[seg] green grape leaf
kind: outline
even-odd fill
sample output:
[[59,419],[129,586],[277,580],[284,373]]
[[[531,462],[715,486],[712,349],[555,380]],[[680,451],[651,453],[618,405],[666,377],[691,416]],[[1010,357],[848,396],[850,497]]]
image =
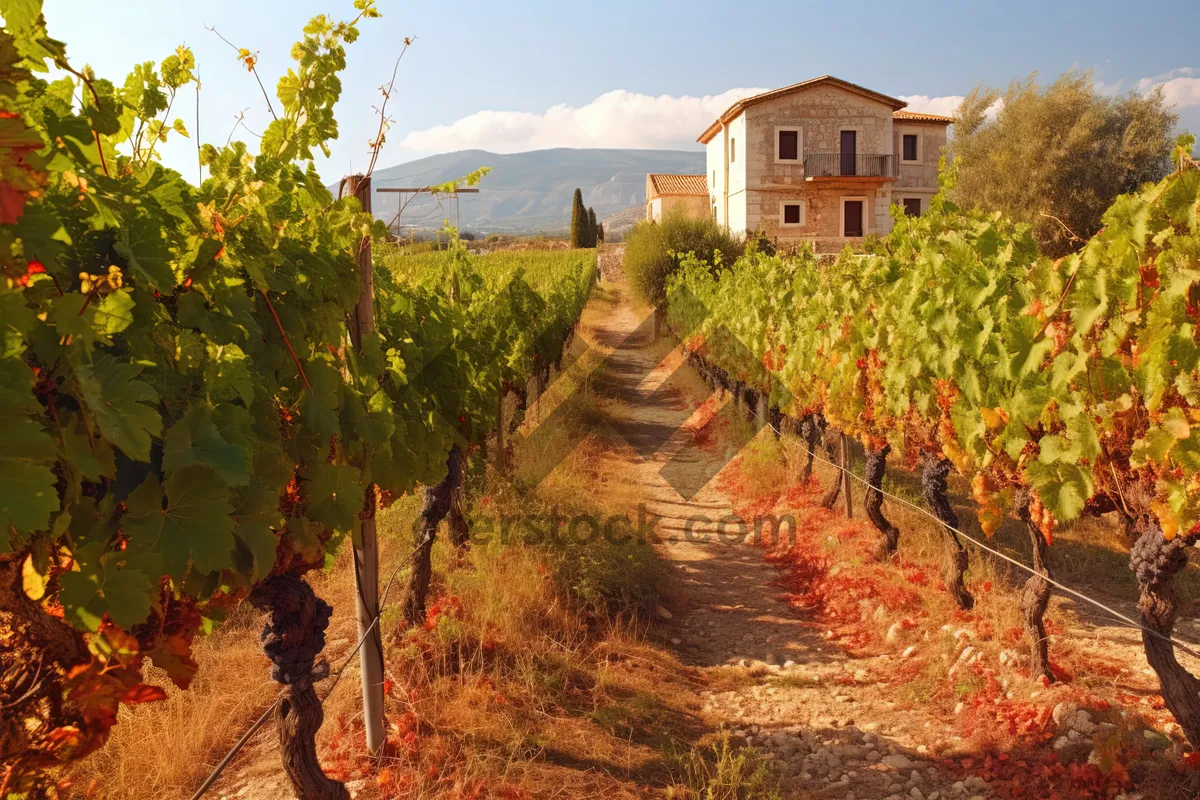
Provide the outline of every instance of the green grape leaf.
[[126,225],[122,227],[119,240],[114,244],[114,248],[126,261],[135,278],[145,282],[146,287],[166,294],[171,292],[175,285],[175,277],[170,264],[171,256],[167,243],[163,238],[161,221],[137,217],[126,221]]
[[115,459],[112,446],[102,438],[90,435],[81,416],[73,412],[60,412],[60,430],[64,452],[68,461],[73,465],[84,479],[98,483],[103,477],[114,477],[116,473]]
[[278,507],[277,494],[264,486],[242,490],[242,501],[238,503],[233,515],[236,523],[234,534],[238,542],[237,555],[245,563],[239,566],[239,572],[247,576],[251,583],[266,578],[274,566],[279,539],[275,529],[282,527],[283,519]]
[[123,554],[119,552],[106,553],[95,560],[93,551],[102,545],[98,544],[88,548],[93,557],[76,555],[76,568],[61,577],[62,590],[60,600],[72,622],[80,622],[86,629],[96,630],[99,619],[108,614],[114,623],[127,630],[145,621],[151,610],[153,600],[157,593],[156,587],[149,577],[139,570],[122,564]]
[[1042,335],[1037,320],[1031,317],[1022,317],[1013,323],[1010,329],[1010,340],[1007,346],[1009,358],[1008,378],[1018,380],[1039,370],[1046,356],[1053,350],[1054,341]]
[[[170,474],[162,488],[152,474],[128,497],[126,513],[122,520],[122,528],[129,540],[128,548],[138,554],[161,555],[164,572],[177,580],[183,577],[190,562],[201,574],[231,567],[234,547],[232,507],[229,489],[214,470],[202,464],[192,464],[181,468]],[[166,494],[164,505],[163,488]]]
[[134,321],[133,311],[135,304],[130,289],[121,289],[106,296],[100,303],[96,313],[94,322],[99,331],[109,336],[120,333],[127,329]]
[[1095,490],[1090,471],[1077,465],[1061,462],[1046,464],[1040,461],[1031,461],[1026,464],[1023,475],[1028,484],[1036,490],[1043,503],[1060,522],[1068,522],[1078,517]]
[[118,362],[114,357],[104,354],[96,357],[93,364],[76,363],[75,372],[82,397],[105,437],[132,459],[144,462],[149,461],[151,439],[162,434],[162,419],[154,405],[158,403],[160,397],[148,383],[138,379],[144,368],[137,364]]
[[47,528],[51,514],[59,509],[59,498],[55,488],[57,479],[50,467],[56,459],[56,450],[53,439],[45,433],[36,421],[27,417],[16,417],[5,422],[4,436],[0,436],[0,553],[9,551],[9,530],[14,528],[19,532],[33,532]]
[[90,301],[87,295],[76,293],[68,293],[54,301],[48,316],[60,336],[76,338],[89,348],[94,344],[97,336],[95,320],[97,313],[97,308],[94,301]]
[[342,531],[357,531],[359,512],[363,509],[364,496],[360,470],[350,466],[321,463],[305,470],[304,477],[306,481],[304,489],[308,518],[331,528]]
[[205,464],[213,468],[229,486],[245,485],[249,480],[248,457],[245,447],[239,443],[228,441],[224,438],[214,422],[212,411],[206,407],[193,407],[164,434],[163,441],[163,470],[169,474],[192,464]]

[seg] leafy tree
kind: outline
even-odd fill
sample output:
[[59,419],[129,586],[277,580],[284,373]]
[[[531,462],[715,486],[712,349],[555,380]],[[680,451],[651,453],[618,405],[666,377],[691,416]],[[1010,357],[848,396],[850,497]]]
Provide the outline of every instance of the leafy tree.
[[577,188],[574,194],[572,212],[570,236],[570,243],[572,248],[582,248],[587,247],[588,236],[587,231],[588,218],[586,209],[583,203],[581,189]]
[[588,246],[593,248],[597,246],[598,241],[597,220],[594,208],[588,207]]
[[[1039,246],[1049,255],[1059,256],[1068,253],[1101,228],[1101,216],[1119,194],[1135,191],[1143,183],[1160,180],[1170,171],[1171,134],[1178,117],[1167,108],[1161,90],[1112,98],[1097,93],[1091,72],[1071,70],[1047,87],[1036,84],[1036,72],[1023,81],[1015,81],[1003,92],[977,85],[961,104],[950,149],[956,174],[951,189],[952,200],[963,206],[1001,212],[1017,220],[1030,223]],[[993,117],[988,111],[998,104],[1000,110]]]

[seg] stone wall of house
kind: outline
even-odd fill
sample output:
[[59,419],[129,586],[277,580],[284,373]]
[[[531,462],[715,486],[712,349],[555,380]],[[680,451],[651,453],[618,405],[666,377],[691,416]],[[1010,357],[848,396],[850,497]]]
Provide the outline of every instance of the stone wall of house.
[[[863,155],[892,153],[892,107],[835,86],[816,87],[752,106],[745,111],[744,139],[746,181],[751,190],[747,200],[746,230],[768,230],[778,226],[780,220],[779,201],[788,190],[808,197],[810,206],[805,225],[785,228],[788,238],[807,236],[839,236],[840,201],[810,194],[813,185],[805,183],[804,154],[839,153],[841,130],[855,130],[857,152]],[[795,162],[777,159],[777,128],[800,128],[799,157]],[[867,188],[840,192],[844,194],[865,194],[868,198],[866,226],[872,230],[881,224],[872,201],[876,191]]]
[[926,123],[906,121],[897,121],[894,126],[895,150],[899,157],[902,153],[902,135],[913,134],[920,136],[919,155],[919,162],[914,164],[900,160],[900,176],[895,185],[898,195],[901,189],[916,188],[936,190],[938,186],[938,165],[942,150],[947,141],[947,125],[940,123]]
[[[748,214],[757,220],[756,226],[748,229],[759,231],[782,242],[809,238],[842,239],[842,199],[863,200],[864,233],[885,233],[891,229],[891,219],[888,214],[890,197],[887,191],[870,188],[816,188],[811,183],[798,186],[751,190],[748,199]],[[798,201],[804,205],[803,224],[782,224],[782,204]],[[861,241],[857,237],[848,241]]]

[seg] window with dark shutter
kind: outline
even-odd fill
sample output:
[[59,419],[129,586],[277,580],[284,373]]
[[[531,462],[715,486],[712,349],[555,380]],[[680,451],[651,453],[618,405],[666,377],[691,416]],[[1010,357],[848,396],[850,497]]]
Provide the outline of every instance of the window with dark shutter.
[[918,136],[915,134],[903,134],[903,160],[908,161],[914,161],[918,160]]
[[799,136],[797,131],[779,131],[778,159],[783,160],[798,160],[798,140]]
[[801,206],[798,204],[786,204],[783,208],[783,224],[801,224]]
[[921,198],[904,198],[902,202],[905,214],[909,216],[921,216]]

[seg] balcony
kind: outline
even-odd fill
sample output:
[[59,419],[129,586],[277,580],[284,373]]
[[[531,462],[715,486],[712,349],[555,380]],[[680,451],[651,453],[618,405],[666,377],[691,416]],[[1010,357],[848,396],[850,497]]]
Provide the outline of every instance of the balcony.
[[806,180],[827,180],[866,179],[870,182],[884,182],[899,178],[899,158],[892,154],[817,153],[807,153],[804,158],[804,171]]

